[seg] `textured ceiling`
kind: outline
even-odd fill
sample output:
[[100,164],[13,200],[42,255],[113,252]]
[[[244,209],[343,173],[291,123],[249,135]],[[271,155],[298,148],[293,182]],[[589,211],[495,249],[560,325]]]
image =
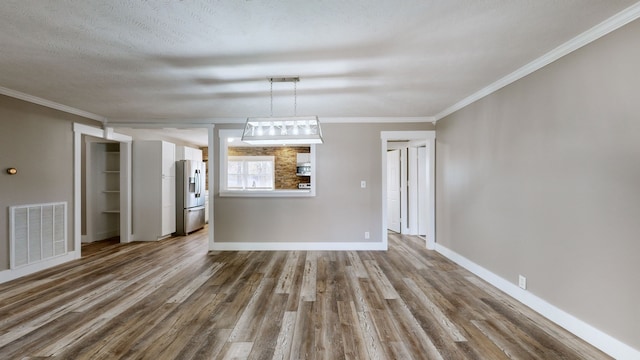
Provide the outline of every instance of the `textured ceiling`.
[[[144,1],[116,0],[3,0],[0,5],[0,86],[95,114],[111,121],[235,121],[251,116],[267,116],[270,112],[268,76],[295,75],[302,77],[297,89],[297,113],[327,117],[431,117],[632,5],[637,0],[303,0],[225,0]],[[274,115],[293,115],[293,85],[274,84]]]

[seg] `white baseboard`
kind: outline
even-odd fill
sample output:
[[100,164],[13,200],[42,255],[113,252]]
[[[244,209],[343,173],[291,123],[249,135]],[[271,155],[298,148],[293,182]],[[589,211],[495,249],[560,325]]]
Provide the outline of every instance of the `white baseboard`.
[[453,261],[530,308],[604,352],[617,359],[640,359],[640,351],[637,350],[553,305],[497,275],[457,253],[441,245],[436,244],[436,251]]
[[310,242],[308,243],[302,242],[214,242],[210,247],[209,251],[354,251],[358,250],[363,251],[370,251],[387,250],[387,242]]
[[0,283],[6,282],[50,268],[79,258],[78,253],[71,251],[64,255],[58,256],[53,258],[29,265],[10,270],[9,269],[0,271]]

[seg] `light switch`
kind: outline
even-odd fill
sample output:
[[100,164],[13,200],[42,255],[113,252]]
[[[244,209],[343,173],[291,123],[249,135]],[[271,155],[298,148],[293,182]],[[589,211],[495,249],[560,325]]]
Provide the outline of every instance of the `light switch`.
[[366,188],[367,184],[366,185],[366,181],[362,180],[361,183],[361,188]]

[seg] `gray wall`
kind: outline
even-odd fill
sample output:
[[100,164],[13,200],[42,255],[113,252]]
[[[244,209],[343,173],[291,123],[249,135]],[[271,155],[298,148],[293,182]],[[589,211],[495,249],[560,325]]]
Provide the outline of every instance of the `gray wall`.
[[[72,125],[74,121],[88,123],[85,119],[43,107],[0,95],[0,208],[2,212],[0,219],[0,270],[9,269],[9,206],[37,203],[64,201],[68,202],[68,249],[73,250],[73,136]],[[19,174],[11,176],[5,172],[8,167],[16,167]]]
[[527,276],[528,290],[552,304],[635,348],[640,350],[640,311],[638,305],[640,293],[640,114],[640,20],[635,22],[567,56],[515,83],[437,122],[437,212],[437,242],[516,284],[519,273]]
[[[324,144],[316,146],[316,197],[308,198],[235,198],[218,196],[219,185],[216,177],[215,204],[215,242],[380,242],[382,238],[380,221],[382,216],[381,161],[380,131],[433,130],[432,123],[410,123],[406,124],[322,124]],[[219,147],[217,130],[243,127],[217,125],[215,139],[215,168],[218,175],[219,163]],[[360,180],[367,180],[367,189],[360,189]],[[371,235],[369,240],[364,239],[364,231],[369,231]]]

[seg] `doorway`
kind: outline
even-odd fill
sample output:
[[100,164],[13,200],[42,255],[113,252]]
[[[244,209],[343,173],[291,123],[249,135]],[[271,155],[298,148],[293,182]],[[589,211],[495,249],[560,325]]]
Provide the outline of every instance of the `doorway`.
[[[90,206],[83,202],[83,173],[91,170],[83,160],[83,149],[85,149],[84,139],[89,137],[102,140],[106,144],[114,144],[105,147],[105,155],[113,158],[104,161],[104,165],[110,165],[108,169],[100,170],[105,177],[109,176],[116,177],[116,179],[105,179],[104,184],[110,186],[100,190],[102,195],[111,198],[106,206],[112,206],[111,210],[104,208],[104,216],[117,217],[117,225],[121,243],[131,242],[131,137],[83,124],[74,123],[74,226],[73,230],[74,250],[75,258],[81,258],[83,214],[88,220],[92,215],[87,213]],[[112,208],[118,206],[117,212]]]
[[[399,188],[400,204],[400,220],[399,233],[423,236],[427,249],[435,249],[435,189],[433,185],[435,176],[435,131],[386,131],[381,133],[382,145],[382,184],[383,216],[382,223],[384,232],[396,229],[396,216],[393,212],[396,208],[393,198],[395,188]],[[395,172],[396,155],[388,155],[394,151],[399,151],[399,158],[402,159],[398,167],[399,173],[399,187],[395,186],[396,176],[391,174]]]

